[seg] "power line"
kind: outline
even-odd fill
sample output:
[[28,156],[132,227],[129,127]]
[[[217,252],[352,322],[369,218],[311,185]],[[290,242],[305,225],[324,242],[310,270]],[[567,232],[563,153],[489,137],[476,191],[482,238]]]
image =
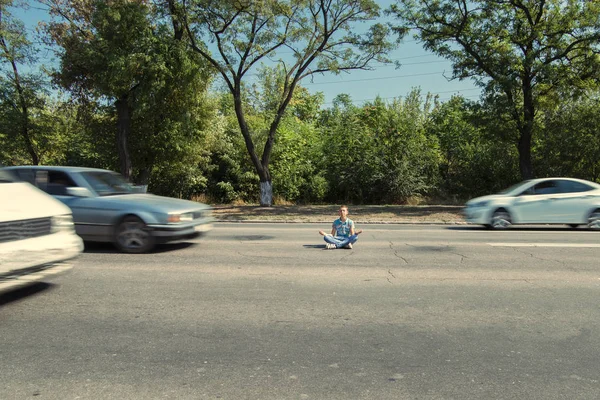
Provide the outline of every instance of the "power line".
[[321,82],[313,83],[304,83],[303,86],[315,85],[330,84],[346,83],[366,81],[389,79],[404,78],[408,77],[427,76],[442,74],[446,71],[440,71],[438,72],[427,73],[415,74],[401,75],[382,77],[372,78],[356,79],[352,80],[336,81]]
[[[464,89],[452,90],[436,92],[429,92],[427,93],[433,95],[450,93],[459,94],[462,92],[477,90],[482,90],[478,88],[472,88],[470,89]],[[364,103],[364,102],[376,100],[378,98],[371,98],[369,99],[352,100],[352,103],[360,103],[358,102]],[[392,97],[387,97],[383,98],[379,97],[379,99],[383,100],[387,100],[396,99],[402,96],[394,96]],[[480,94],[476,95],[463,96],[461,97],[468,98],[478,98]],[[322,103],[325,105],[329,105],[333,104],[333,101],[331,102]],[[452,97],[439,99],[441,101],[450,99]]]

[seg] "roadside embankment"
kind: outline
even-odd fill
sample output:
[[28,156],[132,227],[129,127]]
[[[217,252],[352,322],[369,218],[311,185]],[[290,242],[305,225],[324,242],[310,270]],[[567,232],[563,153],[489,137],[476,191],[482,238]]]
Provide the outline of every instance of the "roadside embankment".
[[[462,214],[462,206],[430,205],[409,206],[405,205],[349,205],[349,217],[358,224],[376,223],[385,224],[465,224]],[[257,205],[213,205],[213,215],[218,222],[277,222],[300,223],[330,223],[337,217],[339,205],[303,205],[262,207]]]

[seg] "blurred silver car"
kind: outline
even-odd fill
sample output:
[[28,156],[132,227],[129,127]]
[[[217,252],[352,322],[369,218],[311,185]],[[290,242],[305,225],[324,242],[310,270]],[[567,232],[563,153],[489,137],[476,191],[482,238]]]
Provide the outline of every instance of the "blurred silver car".
[[463,211],[467,222],[478,224],[497,229],[507,228],[514,224],[565,224],[575,228],[582,224],[593,230],[600,230],[600,185],[586,180],[567,178],[545,178],[524,181],[505,190],[500,193],[476,198],[468,201]]
[[132,253],[140,253],[149,251],[158,243],[186,240],[201,236],[212,229],[211,207],[201,203],[143,193],[124,179],[120,174],[108,170],[78,167],[58,166],[21,166],[4,168],[22,180],[31,183],[62,202],[72,209],[76,232],[86,241],[112,242],[123,252]]
[[39,281],[44,281],[72,269],[71,260],[78,256],[83,249],[82,239],[75,233],[71,212],[68,207],[27,183],[18,181],[4,171],[0,171],[0,293]]

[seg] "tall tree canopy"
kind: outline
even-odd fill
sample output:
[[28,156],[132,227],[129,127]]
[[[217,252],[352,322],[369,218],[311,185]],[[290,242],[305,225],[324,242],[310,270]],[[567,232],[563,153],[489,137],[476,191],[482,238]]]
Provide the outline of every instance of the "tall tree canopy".
[[408,0],[398,0],[389,11],[398,18],[398,25],[394,28],[402,35],[409,29],[415,29],[417,38],[424,43],[425,48],[453,62],[453,78],[474,78],[509,113],[518,133],[517,141],[520,171],[524,179],[532,178],[534,174],[531,155],[532,139],[534,132],[536,114],[543,98],[567,87],[573,88],[583,86],[588,78],[596,78],[599,71],[600,31],[600,2],[585,0]]
[[[131,148],[137,149],[142,184],[146,183],[149,167],[164,150],[182,146],[171,146],[169,141],[176,136],[185,142],[185,135],[193,133],[195,128],[190,123],[198,114],[199,94],[205,92],[209,81],[207,69],[202,66],[200,57],[186,52],[180,29],[163,18],[162,9],[148,0],[42,0],[57,19],[47,26],[53,42],[59,45],[60,67],[54,75],[56,81],[78,98],[85,100],[93,99],[114,104],[116,117],[116,140],[121,172],[128,179],[133,171]],[[131,135],[142,132],[133,146],[129,143]],[[132,127],[132,120],[137,124]]]
[[13,16],[10,9],[23,4],[13,0],[0,0],[0,70],[2,74],[0,78],[0,123],[2,134],[8,136],[8,143],[17,144],[13,149],[16,153],[22,143],[31,163],[37,165],[40,161],[40,151],[35,140],[36,130],[32,118],[35,111],[44,108],[44,96],[46,92],[45,82],[41,76],[31,72],[23,73],[24,69],[30,71],[36,60],[36,53],[35,48],[27,36],[23,22]]
[[[379,5],[371,0],[208,0],[168,0],[168,4],[173,4],[172,10],[183,19],[194,50],[207,59],[222,77],[233,98],[234,107],[240,130],[250,157],[260,179],[261,205],[272,205],[272,180],[269,168],[270,159],[278,127],[300,81],[313,74],[331,72],[338,74],[342,72],[359,69],[369,69],[373,61],[388,61],[386,55],[393,46],[388,40],[388,30],[384,25],[372,22],[379,16]],[[278,66],[281,76],[278,92],[274,97],[273,112],[262,153],[256,150],[251,129],[247,121],[243,98],[244,84],[257,70],[261,63]],[[363,31],[362,23],[373,23]]]

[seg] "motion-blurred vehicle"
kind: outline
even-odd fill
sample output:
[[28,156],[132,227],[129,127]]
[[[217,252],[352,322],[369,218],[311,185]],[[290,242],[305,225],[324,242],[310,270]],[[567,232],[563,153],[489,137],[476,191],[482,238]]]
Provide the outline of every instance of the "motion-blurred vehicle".
[[0,293],[39,281],[44,281],[72,269],[73,265],[70,261],[79,255],[83,249],[83,242],[75,232],[70,209],[50,196],[27,183],[19,181],[5,171],[0,170]]
[[102,169],[61,166],[21,166],[4,168],[23,180],[30,183],[63,202],[72,210],[76,232],[86,241],[111,242],[124,253],[140,253],[149,251],[158,243],[187,240],[199,237],[212,229],[212,211],[210,206],[196,202],[154,195],[140,192],[139,188],[132,185],[116,172]]
[[600,230],[600,185],[586,180],[567,178],[545,178],[524,181],[496,194],[475,198],[468,201],[463,211],[467,222],[477,224],[496,229],[505,229],[514,224],[565,224],[575,228],[581,225],[586,225],[589,229]]

